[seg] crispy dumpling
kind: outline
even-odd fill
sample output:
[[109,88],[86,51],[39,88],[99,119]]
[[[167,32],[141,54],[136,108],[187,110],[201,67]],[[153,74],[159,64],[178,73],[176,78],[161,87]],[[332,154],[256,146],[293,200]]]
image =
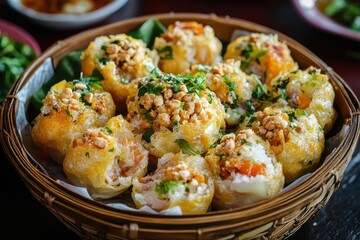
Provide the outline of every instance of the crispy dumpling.
[[262,111],[256,112],[254,121],[250,124],[255,133],[271,144],[271,150],[275,153],[277,159],[282,165],[286,183],[290,183],[305,174],[314,170],[319,163],[324,149],[324,133],[317,120],[313,114],[308,115],[305,111],[300,109],[292,110],[289,108],[283,111],[283,110],[271,107],[267,107]]
[[196,22],[185,22],[177,21],[173,24],[169,25],[167,32],[156,38],[152,48],[157,50],[160,56],[159,67],[163,72],[176,74],[185,73],[190,70],[191,65],[195,64],[212,65],[222,60],[221,56],[222,44],[219,39],[216,38],[213,28],[207,25],[205,26]]
[[134,179],[132,197],[137,208],[147,206],[157,211],[161,211],[167,209],[177,206],[181,208],[182,214],[197,214],[204,213],[209,209],[214,192],[214,185],[212,177],[204,158],[199,155],[189,155],[181,153],[174,154],[168,153],[158,160],[158,167],[153,174],[139,179]]
[[206,84],[209,90],[213,91],[220,100],[225,107],[226,115],[226,122],[228,126],[233,126],[239,124],[241,117],[246,111],[245,102],[252,98],[252,93],[261,82],[256,75],[248,75],[240,70],[240,61],[232,59],[229,59],[224,62],[216,64],[210,69],[206,75]]
[[295,72],[291,72],[283,75],[277,78],[272,81],[270,87],[273,98],[286,98],[286,99],[290,106],[305,110],[307,114],[314,114],[322,128],[327,132],[331,129],[337,117],[337,113],[333,106],[335,95],[334,89],[328,79],[328,75],[321,74],[321,70],[313,67],[310,67],[305,70],[299,70]]
[[35,144],[46,150],[53,159],[60,164],[62,163],[70,143],[74,135],[91,127],[97,127],[104,126],[109,119],[115,115],[115,105],[111,95],[103,90],[98,83],[92,81],[85,77],[81,79],[68,82],[64,80],[52,86],[47,95],[43,101],[43,105],[40,110],[41,112],[35,119],[31,134]]
[[231,42],[227,47],[224,59],[237,59],[241,60],[241,69],[247,73],[253,73],[261,77],[264,83],[269,84],[272,79],[281,74],[298,69],[298,66],[291,56],[290,51],[286,43],[279,41],[277,35],[273,34],[251,33],[252,34],[240,37]]
[[220,137],[219,130],[223,125],[225,116],[224,109],[219,100],[214,94],[205,88],[205,78],[204,74],[192,75],[180,75],[164,74],[157,72],[147,78],[139,85],[139,89],[136,96],[128,99],[128,113],[127,117],[134,129],[134,132],[142,135],[143,143],[146,149],[153,155],[157,157],[161,157],[166,153],[170,152],[175,153],[180,152],[181,147],[178,145],[183,143],[192,148],[199,154],[203,153]]
[[280,191],[284,185],[284,178],[281,164],[277,162],[275,157],[268,148],[268,144],[255,134],[251,129],[241,131],[236,135],[232,133],[225,135],[221,138],[220,144],[209,150],[205,158],[210,165],[214,176],[215,188],[215,192],[213,200],[213,206],[217,209],[227,209],[244,206],[271,197]]
[[119,111],[122,112],[127,109],[125,104],[127,96],[135,93],[137,88],[137,83],[132,82],[137,78],[147,76],[157,65],[159,59],[156,52],[147,48],[145,43],[141,40],[135,39],[125,34],[116,34],[118,35],[100,36],[90,43],[82,55],[82,70],[85,75],[91,75],[96,68],[101,73],[104,79],[102,83],[105,90],[111,93],[117,106]]
[[118,116],[111,118],[103,128],[90,128],[83,132],[76,135],[70,145],[63,164],[64,171],[70,182],[78,186],[86,187],[90,195],[95,199],[104,199],[113,197],[127,190],[131,186],[133,178],[142,177],[147,173],[148,157],[148,153],[142,146],[140,140],[133,135],[131,126],[120,114]]

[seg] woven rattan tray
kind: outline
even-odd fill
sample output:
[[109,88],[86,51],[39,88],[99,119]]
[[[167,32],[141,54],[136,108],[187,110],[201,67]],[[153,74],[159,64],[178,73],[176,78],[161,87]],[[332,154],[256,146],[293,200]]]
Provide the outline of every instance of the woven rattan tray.
[[[358,140],[360,131],[359,102],[354,94],[345,82],[329,67],[319,58],[295,41],[280,33],[268,28],[249,22],[236,19],[219,17],[214,15],[190,14],[161,14],[131,19],[80,33],[72,37],[56,43],[45,52],[25,71],[20,79],[14,84],[3,105],[1,117],[1,142],[9,160],[34,197],[67,226],[84,239],[205,239],[283,239],[288,237],[301,227],[301,225],[313,216],[326,204],[333,193],[339,186],[345,169],[351,158]],[[155,17],[165,25],[172,23],[176,20],[194,20],[213,27],[218,38],[225,42],[230,40],[234,30],[242,30],[254,32],[277,33],[280,39],[286,41],[290,48],[294,59],[303,67],[312,65],[319,68],[329,76],[336,93],[335,105],[339,115],[335,127],[327,137],[327,143],[330,147],[326,153],[320,167],[308,177],[294,186],[267,200],[245,207],[231,210],[215,211],[200,215],[174,216],[158,215],[126,211],[112,208],[100,202],[92,201],[81,196],[68,189],[46,174],[41,165],[37,164],[29,155],[31,143],[25,141],[24,136],[30,127],[30,123],[26,121],[24,116],[28,107],[30,96],[39,88],[41,83],[47,80],[54,74],[54,70],[61,58],[70,52],[83,49],[97,36],[118,33],[125,33],[134,30],[150,17]],[[329,144],[329,138],[335,136],[335,141]]]

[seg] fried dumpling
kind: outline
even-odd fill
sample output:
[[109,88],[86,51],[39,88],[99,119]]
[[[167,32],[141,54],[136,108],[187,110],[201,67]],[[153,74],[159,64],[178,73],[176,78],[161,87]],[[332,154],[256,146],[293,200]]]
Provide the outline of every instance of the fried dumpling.
[[120,114],[118,116],[111,118],[103,128],[91,128],[74,137],[66,155],[63,165],[64,172],[72,184],[79,186],[86,187],[91,197],[95,198],[104,199],[113,197],[127,190],[131,186],[133,178],[142,177],[146,174],[148,161],[148,153],[142,146],[140,140],[135,137],[132,132],[131,126]]
[[44,148],[55,161],[61,164],[64,158],[69,145],[74,135],[87,129],[93,127],[97,127],[104,126],[109,119],[115,115],[115,105],[111,95],[103,90],[99,84],[86,77],[81,79],[68,82],[64,80],[52,86],[47,95],[43,101],[43,105],[40,110],[41,112],[35,119],[31,134],[35,144],[42,148]]
[[317,120],[313,114],[308,115],[305,111],[300,109],[296,110],[286,109],[288,110],[283,110],[271,107],[267,107],[262,111],[256,112],[255,119],[251,124],[253,130],[257,134],[270,143],[272,151],[276,154],[276,158],[282,165],[286,183],[290,183],[305,174],[314,170],[319,164],[324,147],[325,138],[324,133]]
[[290,106],[304,110],[308,114],[314,114],[318,121],[318,122],[325,132],[329,131],[333,125],[337,117],[336,111],[334,108],[334,103],[335,93],[333,87],[330,82],[327,75],[321,74],[321,70],[314,67],[310,67],[305,70],[299,70],[285,74],[273,80],[270,85],[271,93],[273,98],[285,98]]
[[226,115],[226,122],[228,126],[233,126],[239,124],[241,117],[246,111],[245,102],[250,100],[252,97],[252,93],[261,82],[256,75],[249,75],[244,73],[240,68],[240,60],[229,59],[217,64],[210,68],[210,69],[206,75],[206,84],[209,90],[213,91],[220,100],[225,107]]
[[215,186],[215,192],[213,200],[213,206],[217,209],[227,209],[244,206],[271,197],[280,191],[284,185],[284,178],[281,164],[277,162],[275,157],[271,152],[265,142],[250,129],[240,131],[237,135],[233,133],[225,135],[221,138],[220,144],[209,150],[205,158],[210,165],[214,176]]
[[152,76],[144,79],[140,85],[136,96],[128,99],[128,113],[127,118],[133,126],[135,133],[141,134],[145,148],[153,155],[157,157],[161,157],[166,153],[170,152],[175,153],[180,152],[181,148],[179,144],[184,143],[194,149],[197,153],[202,154],[220,137],[219,130],[223,125],[225,116],[224,109],[219,100],[213,93],[205,88],[205,78],[204,74],[192,75],[180,75],[164,74],[160,72],[154,72]]
[[274,34],[251,33],[251,34],[237,38],[228,45],[223,59],[237,59],[241,60],[241,69],[247,73],[253,73],[260,76],[264,83],[269,84],[272,79],[281,74],[298,69],[298,66],[291,56],[290,51],[286,43],[278,40],[278,36]]
[[159,159],[158,167],[153,174],[139,179],[134,179],[132,197],[137,208],[147,206],[157,211],[161,211],[167,209],[177,206],[181,208],[183,214],[195,214],[204,213],[209,209],[214,192],[214,184],[209,170],[204,158],[199,155],[191,155],[180,153],[175,154],[171,153],[167,153],[163,157]]
[[169,25],[167,32],[156,38],[152,49],[156,49],[160,56],[159,67],[163,72],[177,74],[188,72],[193,64],[213,65],[214,64],[221,61],[221,56],[222,44],[219,39],[215,36],[213,28],[207,25],[205,26],[197,22],[185,22],[177,21],[173,24]]
[[156,52],[147,48],[145,43],[141,40],[135,39],[125,34],[116,34],[118,35],[100,36],[90,43],[82,55],[82,70],[85,75],[91,75],[96,68],[101,73],[104,79],[102,83],[105,90],[111,93],[119,111],[122,112],[127,109],[125,104],[127,96],[135,93],[138,85],[132,81],[138,78],[146,76],[157,66],[158,60],[158,56]]

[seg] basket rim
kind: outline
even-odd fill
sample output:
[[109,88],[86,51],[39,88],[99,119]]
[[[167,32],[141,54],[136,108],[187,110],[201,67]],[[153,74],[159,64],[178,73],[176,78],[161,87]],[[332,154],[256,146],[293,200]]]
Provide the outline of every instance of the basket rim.
[[[21,143],[21,139],[15,127],[11,130],[11,124],[17,125],[10,121],[11,117],[6,116],[5,112],[16,109],[16,105],[17,99],[8,97],[4,102],[1,114],[1,142],[9,159],[12,163],[23,175],[29,181],[36,185],[40,184],[39,188],[51,194],[61,201],[71,203],[90,211],[97,210],[98,215],[100,211],[104,215],[141,223],[145,223],[155,218],[162,224],[174,225],[179,223],[178,220],[185,219],[191,219],[191,225],[209,223],[213,223],[221,221],[225,216],[228,222],[233,219],[249,219],[249,212],[258,210],[258,214],[251,214],[250,216],[265,218],[275,218],[284,214],[291,208],[305,205],[310,203],[314,194],[317,195],[314,191],[323,185],[316,174],[322,169],[331,165],[331,162],[325,160],[312,175],[287,191],[283,192],[276,196],[244,207],[226,210],[219,210],[203,214],[177,216],[161,215],[115,209],[102,203],[87,199],[67,189],[48,176],[39,171],[31,162],[23,150],[24,157],[29,162],[20,162],[17,156],[8,149],[10,145],[8,137],[19,144],[20,151],[24,147]],[[359,135],[360,123],[359,108],[359,101],[356,96],[344,80],[319,58],[304,46],[291,38],[273,29],[245,20],[237,18],[221,17],[214,14],[182,13],[171,13],[167,14],[155,14],[132,18],[103,26],[81,32],[65,39],[59,41],[50,47],[26,69],[10,90],[9,96],[13,96],[20,91],[30,76],[49,56],[55,64],[57,60],[51,57],[67,48],[69,42],[75,42],[81,39],[85,35],[95,35],[100,31],[107,29],[111,29],[128,23],[132,23],[138,25],[150,18],[154,17],[160,20],[176,18],[177,19],[184,19],[209,20],[221,23],[246,26],[265,32],[270,32],[278,34],[280,38],[284,40],[293,47],[300,49],[305,56],[310,58],[317,62],[321,67],[330,77],[339,88],[343,89],[343,94],[350,108],[349,125],[350,130],[346,134],[341,143],[342,147],[347,147],[348,150],[354,150]],[[330,155],[334,158],[341,156],[344,149],[340,147],[325,158],[328,159]],[[323,174],[323,177],[334,178],[334,183],[341,180],[341,176],[326,175],[331,173],[330,169]],[[351,141],[349,145],[345,146],[345,140]],[[281,196],[288,200],[286,201],[280,201]],[[15,113],[13,112],[12,117],[14,117]],[[274,201],[278,204],[276,207]]]

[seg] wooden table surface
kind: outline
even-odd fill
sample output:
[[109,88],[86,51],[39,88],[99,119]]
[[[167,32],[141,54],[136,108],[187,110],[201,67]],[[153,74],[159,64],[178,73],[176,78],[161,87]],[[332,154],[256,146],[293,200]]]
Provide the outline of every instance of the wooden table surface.
[[[360,96],[360,42],[353,41],[318,30],[306,23],[295,10],[290,1],[282,0],[269,1],[263,0],[244,1],[234,0],[224,0],[220,1],[210,0],[198,0],[194,1],[186,0],[130,0],[127,4],[109,18],[88,28],[99,26],[132,17],[157,13],[180,12],[214,13],[218,15],[244,19],[261,24],[281,32],[296,40],[316,54],[346,81],[358,97]],[[43,206],[32,197],[25,185],[16,174],[10,164],[5,158],[1,148],[0,177],[2,186],[1,197],[2,204],[0,217],[1,223],[1,234],[11,234],[13,239],[27,239],[32,240],[79,239],[76,235],[70,231],[60,222]],[[288,239],[295,240],[319,240],[346,239],[351,240],[360,239],[360,180],[360,156],[358,147],[353,159],[350,163],[343,178],[340,188],[335,192],[326,206],[311,220],[306,223],[293,235]],[[57,31],[48,29],[35,25],[9,8],[4,2],[0,0],[0,18],[8,20],[27,30],[39,43],[43,51],[57,41],[68,37],[85,29],[66,31]]]

